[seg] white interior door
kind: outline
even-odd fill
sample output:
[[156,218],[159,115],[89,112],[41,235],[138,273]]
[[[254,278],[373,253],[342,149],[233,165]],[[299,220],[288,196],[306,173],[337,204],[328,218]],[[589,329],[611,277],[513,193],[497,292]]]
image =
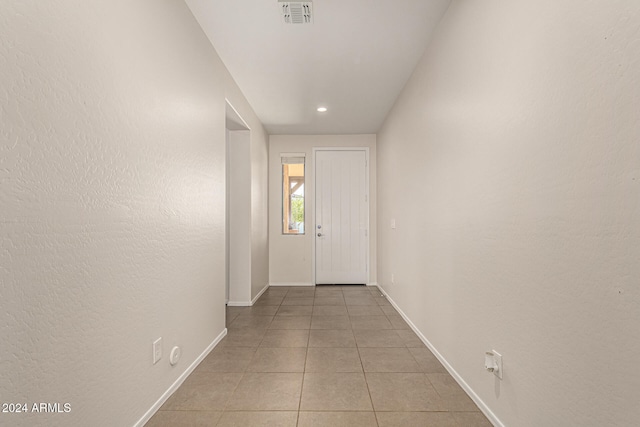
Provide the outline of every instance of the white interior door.
[[368,280],[368,220],[367,163],[366,150],[344,151],[331,151],[317,150],[315,158],[315,224],[316,284],[366,284]]

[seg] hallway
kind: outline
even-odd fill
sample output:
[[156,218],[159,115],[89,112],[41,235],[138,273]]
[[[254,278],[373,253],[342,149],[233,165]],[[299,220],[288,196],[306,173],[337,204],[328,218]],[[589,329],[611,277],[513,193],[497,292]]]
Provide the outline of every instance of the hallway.
[[146,426],[337,426],[435,426],[459,427],[492,426],[485,417],[403,320],[376,287],[346,286],[323,287],[272,287],[265,292],[253,307],[227,307],[228,334],[153,417]]

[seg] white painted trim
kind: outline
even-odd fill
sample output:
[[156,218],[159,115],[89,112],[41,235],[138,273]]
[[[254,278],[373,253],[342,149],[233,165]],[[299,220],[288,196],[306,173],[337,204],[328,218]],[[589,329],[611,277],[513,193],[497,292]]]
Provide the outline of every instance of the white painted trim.
[[229,306],[235,306],[244,307],[248,307],[252,305],[252,302],[250,301],[228,301],[226,305]]
[[218,344],[227,334],[227,328],[225,328],[214,340],[176,380],[162,395],[153,405],[138,421],[133,427],[143,427],[169,398],[182,384],[186,379],[204,359]]
[[251,306],[253,306],[262,295],[269,287],[269,286],[268,282],[259,293],[253,298],[251,302]]
[[[250,127],[232,104],[229,99],[225,97],[225,101],[226,105],[224,106],[229,106],[235,115],[234,119],[237,119],[240,123],[246,127],[246,130],[250,131],[251,129]],[[225,115],[226,113],[226,108],[225,110]]]
[[269,286],[274,287],[284,287],[282,286],[289,287],[303,287],[301,286],[311,287],[316,286],[316,285],[312,283],[296,282],[282,282],[278,283],[269,283]]
[[372,283],[367,283],[366,286],[379,286],[377,282],[370,282]]
[[398,312],[420,339],[438,359],[449,373],[458,383],[495,427],[504,427],[504,425],[491,410],[455,370],[422,333],[417,327],[399,307],[381,286],[378,287],[391,304]]
[[263,293],[269,288],[269,284],[266,284],[258,294],[250,301],[227,301],[226,304],[228,306],[238,306],[242,307],[253,306]]
[[[321,147],[312,147],[312,156],[311,161],[313,169],[314,201],[314,208],[311,213],[312,216],[311,229],[313,233],[312,252],[311,260],[312,262],[312,279],[315,286],[316,282],[316,242],[315,238],[316,224],[316,212],[317,208],[316,203],[317,198],[316,163],[316,153],[319,151],[365,151],[365,188],[368,208],[366,217],[367,227],[366,261],[367,281],[371,278],[371,262],[370,258],[371,242],[371,230],[370,217],[371,207],[370,180],[370,151],[369,147],[359,146],[361,147],[347,147],[323,146]],[[305,230],[308,228],[305,223]]]
[[282,152],[284,153],[280,153],[280,157],[301,157],[306,158],[306,153],[302,152],[292,153],[294,152]]

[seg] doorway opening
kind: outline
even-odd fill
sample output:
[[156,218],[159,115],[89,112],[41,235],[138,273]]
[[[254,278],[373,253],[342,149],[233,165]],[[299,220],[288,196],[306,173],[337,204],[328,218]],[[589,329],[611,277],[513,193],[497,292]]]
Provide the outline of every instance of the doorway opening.
[[250,150],[250,128],[233,107],[227,99],[226,104],[226,222],[225,227],[226,233],[225,304],[232,306],[250,305],[251,301],[251,173]]

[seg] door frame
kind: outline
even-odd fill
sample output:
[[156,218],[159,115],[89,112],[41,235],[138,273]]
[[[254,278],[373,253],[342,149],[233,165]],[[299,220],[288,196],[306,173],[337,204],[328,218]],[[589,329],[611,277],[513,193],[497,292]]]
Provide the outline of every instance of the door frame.
[[[317,286],[316,279],[316,240],[317,236],[316,219],[316,153],[319,151],[361,151],[365,153],[365,193],[367,205],[366,218],[366,242],[366,281],[365,285],[369,285],[371,277],[371,268],[370,251],[371,241],[370,218],[371,206],[370,183],[370,164],[369,147],[335,147],[328,146],[324,147],[312,147],[312,157],[311,161],[312,173],[310,174],[313,178],[313,208],[311,214],[311,230],[313,231],[312,238],[312,257],[311,261],[312,267],[312,278],[313,286]],[[306,224],[304,229],[309,229]]]

